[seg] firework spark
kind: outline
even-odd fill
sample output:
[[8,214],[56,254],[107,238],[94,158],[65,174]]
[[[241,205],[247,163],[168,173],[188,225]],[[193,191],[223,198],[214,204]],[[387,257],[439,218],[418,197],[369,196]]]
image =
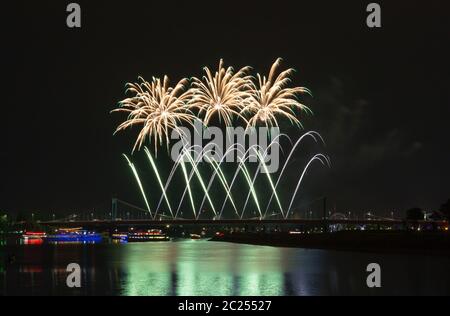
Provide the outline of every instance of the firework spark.
[[202,80],[194,77],[192,87],[193,97],[188,105],[198,109],[200,114],[204,113],[203,123],[207,126],[214,115],[218,115],[219,119],[223,119],[227,126],[231,126],[232,116],[238,116],[245,120],[240,113],[243,107],[244,100],[249,97],[251,85],[251,76],[246,75],[251,67],[245,67],[234,73],[233,67],[224,68],[222,58],[219,63],[219,67],[214,76],[208,67],[203,68],[206,74]]
[[163,80],[153,77],[151,83],[139,78],[143,82],[137,83],[127,83],[128,90],[135,95],[120,102],[120,107],[112,112],[124,112],[129,113],[127,120],[117,127],[116,133],[120,131],[136,125],[144,125],[139,134],[133,149],[140,149],[147,137],[150,139],[153,137],[156,153],[158,144],[162,144],[164,138],[169,145],[169,134],[172,129],[182,135],[180,124],[184,122],[191,125],[195,118],[188,109],[187,102],[190,100],[192,91],[187,89],[188,83],[187,79],[180,80],[175,87],[169,87],[169,78],[165,75]]
[[282,59],[278,58],[274,63],[271,68],[268,78],[257,73],[257,84],[253,86],[249,97],[244,100],[245,105],[241,113],[249,113],[250,117],[248,120],[247,128],[255,127],[260,123],[264,124],[268,127],[278,126],[277,116],[285,117],[289,119],[291,123],[302,126],[296,114],[295,110],[304,110],[309,111],[308,107],[298,101],[297,96],[304,93],[311,94],[309,89],[302,87],[297,87],[291,88],[287,87],[291,80],[290,77],[294,71],[292,68],[281,72],[277,77],[275,77]]

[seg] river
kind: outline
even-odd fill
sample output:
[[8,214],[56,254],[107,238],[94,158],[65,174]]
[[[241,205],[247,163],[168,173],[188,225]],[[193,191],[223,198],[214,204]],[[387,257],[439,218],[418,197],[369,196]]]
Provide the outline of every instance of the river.
[[[170,295],[192,295],[196,296],[215,295],[222,296],[241,295],[245,296],[316,295],[450,295],[450,259],[445,257],[342,252],[338,251],[271,247],[193,240],[184,240],[176,242],[112,244],[9,245],[0,247],[3,259],[0,268],[0,290],[2,295],[147,295],[155,296]],[[371,289],[366,286],[366,268],[369,263],[378,263],[381,267],[382,288]],[[66,284],[67,273],[66,268],[69,263],[78,263],[81,268],[81,288],[69,288]],[[13,257],[15,262],[8,264],[6,258]]]

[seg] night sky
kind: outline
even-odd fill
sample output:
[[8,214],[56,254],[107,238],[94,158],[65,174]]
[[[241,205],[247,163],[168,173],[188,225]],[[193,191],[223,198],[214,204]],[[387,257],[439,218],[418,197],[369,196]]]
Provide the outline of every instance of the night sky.
[[[322,196],[328,196],[329,206],[343,212],[376,211],[383,214],[412,207],[437,208],[450,197],[449,107],[450,103],[449,31],[450,25],[448,1],[382,1],[382,28],[370,29],[365,25],[367,1],[133,1],[79,1],[82,11],[82,29],[69,29],[66,25],[66,5],[71,1],[16,1],[3,7],[2,48],[7,74],[3,76],[8,82],[2,92],[2,143],[0,147],[0,211],[52,213],[108,208],[113,195],[143,207],[139,191],[120,153],[130,153],[136,133],[131,132],[113,136],[114,129],[124,116],[109,113],[124,96],[124,85],[141,75],[148,79],[166,74],[175,82],[185,77],[200,76],[203,66],[215,67],[221,57],[229,65],[240,67],[250,65],[265,74],[278,56],[284,58],[283,67],[295,67],[294,84],[311,88],[315,97],[302,99],[313,110],[314,115],[302,118],[305,130],[318,130],[327,142],[326,152],[332,159],[332,169],[312,168],[296,203],[299,208]],[[297,137],[304,132],[287,127],[290,136]],[[299,152],[296,158],[300,161],[305,153]],[[284,188],[295,185],[289,179]]]

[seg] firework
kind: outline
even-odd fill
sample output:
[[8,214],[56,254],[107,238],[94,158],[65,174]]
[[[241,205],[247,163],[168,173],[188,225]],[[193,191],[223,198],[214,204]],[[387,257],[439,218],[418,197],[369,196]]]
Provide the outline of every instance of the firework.
[[245,67],[234,73],[233,67],[224,68],[222,58],[219,63],[219,67],[214,76],[208,67],[203,68],[206,74],[202,80],[194,77],[192,87],[193,97],[189,104],[194,108],[199,109],[199,114],[204,114],[203,122],[206,126],[214,115],[218,115],[219,119],[223,119],[227,126],[231,126],[231,121],[233,116],[237,116],[243,118],[240,113],[245,99],[248,98],[251,86],[251,76],[246,75],[251,67]]
[[112,112],[125,112],[129,114],[127,120],[117,127],[116,133],[120,131],[136,125],[143,125],[135,143],[133,150],[140,149],[146,138],[153,139],[156,153],[157,145],[162,143],[164,138],[168,145],[170,131],[174,130],[182,136],[182,131],[179,126],[183,123],[187,123],[191,125],[195,117],[191,113],[186,105],[191,97],[191,91],[186,89],[188,85],[187,79],[180,80],[175,87],[169,87],[169,80],[166,75],[163,80],[154,77],[150,83],[140,78],[141,83],[127,83],[128,91],[135,95],[120,102],[120,107]]
[[[140,149],[147,139],[154,143],[155,149],[165,141],[169,151],[169,133],[174,131],[180,134],[184,150],[173,166],[165,185],[158,169],[156,157],[145,146],[145,152],[162,193],[154,213],[151,211],[143,185],[134,164],[125,156],[134,175],[151,217],[156,219],[164,199],[172,217],[176,220],[188,193],[194,217],[197,221],[204,213],[203,207],[207,200],[216,219],[221,218],[229,199],[238,218],[243,219],[252,196],[260,219],[266,218],[273,198],[276,199],[281,216],[286,219],[291,215],[292,208],[307,172],[313,162],[318,161],[325,165],[330,165],[329,158],[321,153],[311,158],[301,174],[286,210],[278,196],[277,190],[287,167],[290,163],[294,153],[304,138],[311,136],[316,142],[323,139],[317,132],[310,132],[302,136],[293,146],[275,183],[265,162],[267,153],[272,146],[280,145],[276,139],[264,150],[257,145],[253,145],[246,152],[244,146],[236,143],[231,146],[219,162],[207,157],[212,150],[207,151],[200,145],[190,146],[188,132],[184,133],[182,126],[187,125],[195,129],[193,123],[196,118],[194,110],[207,127],[213,118],[217,117],[230,127],[234,118],[241,118],[248,129],[252,129],[258,126],[275,127],[279,125],[277,119],[282,118],[287,119],[294,125],[301,126],[298,113],[310,110],[298,100],[298,96],[312,93],[305,87],[289,87],[294,69],[279,71],[281,59],[277,59],[273,64],[267,77],[259,74],[255,77],[249,74],[251,68],[247,66],[235,72],[232,67],[225,68],[222,58],[216,72],[204,67],[205,74],[201,79],[192,78],[191,85],[186,78],[171,87],[167,75],[163,79],[153,78],[149,83],[140,77],[138,83],[127,83],[127,91],[133,95],[120,102],[120,107],[112,111],[128,113],[127,119],[117,127],[116,133],[136,125],[140,128],[133,150]],[[185,188],[176,209],[172,208],[174,201],[169,199],[167,192],[179,168],[182,170]],[[238,211],[233,192],[233,186],[241,173],[249,187],[242,211]],[[257,194],[256,185],[261,169],[266,175],[270,187],[265,189],[272,193],[263,213],[261,196]],[[230,184],[221,166],[228,154],[238,152],[239,163]],[[210,194],[215,178],[219,178],[226,195],[219,213],[216,209]],[[200,164],[205,158],[213,171],[207,187],[202,176]],[[255,173],[246,166],[251,157],[260,163]],[[192,183],[195,176],[202,190],[192,190]],[[203,190],[202,204],[196,205],[196,199]],[[197,149],[201,149],[201,153],[197,158],[193,158],[198,153]],[[234,189],[241,192],[243,188]]]
[[271,68],[268,78],[257,73],[257,84],[253,86],[249,97],[245,99],[243,108],[240,114],[249,113],[250,117],[247,122],[247,128],[255,127],[260,123],[264,124],[268,127],[278,126],[277,116],[285,117],[289,119],[291,123],[302,126],[296,114],[295,110],[303,110],[310,111],[307,107],[298,101],[297,96],[304,93],[311,94],[309,89],[302,87],[297,87],[291,88],[287,87],[291,80],[290,77],[294,71],[292,68],[281,72],[277,77],[275,77],[281,61],[281,57],[275,61]]

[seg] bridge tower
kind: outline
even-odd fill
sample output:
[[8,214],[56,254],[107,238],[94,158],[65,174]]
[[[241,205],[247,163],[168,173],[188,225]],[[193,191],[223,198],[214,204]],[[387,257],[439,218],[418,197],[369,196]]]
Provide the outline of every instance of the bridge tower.
[[112,198],[111,212],[111,216],[112,218],[110,219],[115,220],[117,217],[117,198]]
[[329,225],[327,223],[328,216],[327,211],[327,197],[324,197],[323,202],[323,231],[326,233],[330,232],[329,231]]

